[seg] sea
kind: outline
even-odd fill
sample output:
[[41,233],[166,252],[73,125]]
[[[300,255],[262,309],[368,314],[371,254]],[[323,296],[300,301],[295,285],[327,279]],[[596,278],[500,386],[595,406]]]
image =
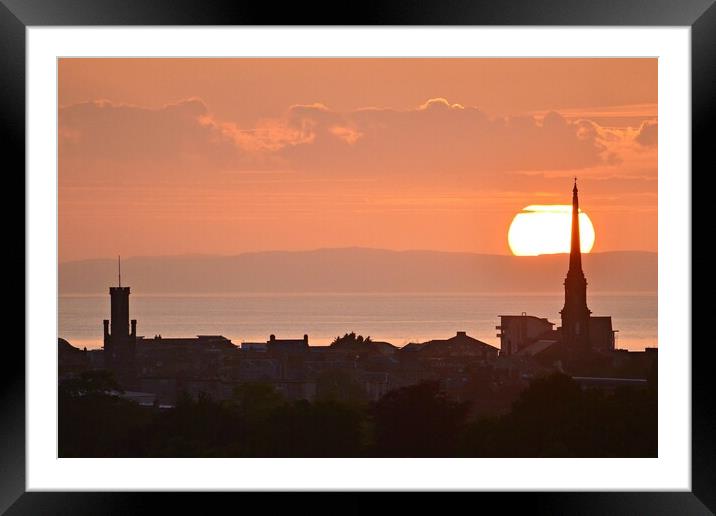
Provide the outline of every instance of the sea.
[[[434,294],[382,294],[350,293],[254,294],[150,295],[134,294],[130,295],[130,318],[138,320],[138,334],[149,338],[159,335],[163,337],[192,337],[198,335],[223,335],[237,344],[244,342],[265,342],[272,333],[278,338],[301,338],[307,333],[310,345],[328,345],[337,336],[352,332],[401,347],[406,343],[448,338],[460,331],[499,348],[499,316],[525,314],[548,318],[559,327],[563,293],[550,294]],[[642,351],[646,347],[657,347],[657,293],[590,293],[588,303],[593,315],[611,315],[616,335],[616,348]],[[103,319],[109,319],[110,297],[106,295],[60,295],[58,302],[58,335],[77,347],[98,348],[102,346]]]

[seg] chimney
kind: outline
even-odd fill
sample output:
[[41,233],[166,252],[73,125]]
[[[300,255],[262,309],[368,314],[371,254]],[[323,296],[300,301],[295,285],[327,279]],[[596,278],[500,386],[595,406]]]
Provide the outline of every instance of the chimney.
[[306,334],[304,334],[303,339],[305,344],[308,345],[308,335]]
[[136,337],[137,322],[138,321],[133,319],[132,321],[131,319],[131,335],[132,337]]
[[457,337],[465,337],[467,336],[465,331],[457,331]]
[[275,336],[276,335],[272,334],[270,336],[270,340],[269,338],[270,342],[276,341],[275,340]]

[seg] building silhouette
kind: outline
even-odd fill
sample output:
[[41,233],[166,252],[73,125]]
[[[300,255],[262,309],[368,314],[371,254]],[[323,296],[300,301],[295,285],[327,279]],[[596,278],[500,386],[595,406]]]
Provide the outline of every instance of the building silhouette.
[[284,353],[299,353],[307,351],[309,347],[309,342],[308,335],[305,333],[302,339],[277,339],[275,335],[271,334],[267,343],[267,350],[271,352]]
[[419,354],[420,357],[427,358],[439,358],[441,359],[453,357],[477,357],[486,360],[493,360],[498,357],[499,349],[484,342],[470,336],[464,331],[457,331],[455,336],[445,339],[436,339],[423,343],[414,343],[412,347],[406,346],[408,352],[413,351]]
[[587,304],[587,281],[583,270],[580,242],[579,205],[577,183],[575,178],[572,194],[572,210],[571,237],[568,272],[564,281],[564,305],[560,312],[562,325],[558,329],[553,329],[554,324],[545,319],[523,313],[519,315],[500,315],[501,323],[495,328],[501,331],[497,335],[501,340],[501,356],[526,355],[533,356],[542,354],[557,357],[565,355],[587,355],[594,352],[604,352],[613,351],[615,347],[615,339],[611,316],[592,316]]
[[572,212],[571,241],[569,267],[564,283],[565,297],[564,306],[561,311],[562,325],[562,342],[567,345],[585,349],[590,346],[589,327],[591,312],[588,307],[586,297],[587,281],[582,269],[582,264],[580,242],[579,213],[578,188],[575,177],[572,200]]
[[523,313],[520,315],[500,315],[501,323],[495,328],[501,332],[496,335],[501,338],[501,354],[506,356],[518,353],[535,343],[543,339],[554,331],[555,323],[550,322],[545,318],[541,318]]
[[121,266],[118,261],[119,268],[118,286],[108,288],[111,300],[111,320],[104,319],[103,323],[104,343],[104,355],[105,367],[113,372],[120,383],[125,386],[133,386],[136,382],[136,340],[137,320],[129,320],[129,303],[130,287],[121,287]]

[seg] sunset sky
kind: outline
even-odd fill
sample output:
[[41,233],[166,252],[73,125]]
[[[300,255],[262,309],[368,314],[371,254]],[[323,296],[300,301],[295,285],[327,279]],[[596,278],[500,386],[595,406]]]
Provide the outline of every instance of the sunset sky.
[[657,59],[61,59],[59,65],[59,261],[117,256],[236,253],[265,250],[297,250],[349,246],[510,254],[506,233],[513,217],[528,205],[570,204],[573,175],[579,177],[581,207],[591,218],[597,235],[593,251],[657,250]]

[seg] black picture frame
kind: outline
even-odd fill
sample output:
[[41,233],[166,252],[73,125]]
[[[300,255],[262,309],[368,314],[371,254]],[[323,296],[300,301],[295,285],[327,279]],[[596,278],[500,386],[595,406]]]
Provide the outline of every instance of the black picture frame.
[[[6,193],[12,176],[18,181],[13,196],[23,200],[24,181],[18,180],[25,165],[25,33],[27,26],[150,25],[490,25],[613,26],[691,26],[692,120],[692,179],[711,172],[715,163],[709,128],[713,124],[716,99],[716,8],[713,0],[621,0],[617,2],[590,0],[494,1],[440,0],[318,4],[183,0],[0,0],[0,53],[1,81],[0,110]],[[716,510],[716,473],[713,364],[710,339],[692,339],[692,492],[480,493],[477,503],[498,502],[501,511],[525,510],[540,514],[709,514]],[[151,510],[152,505],[167,503],[165,494],[113,493],[25,493],[25,352],[18,339],[7,337],[0,362],[0,511],[9,514],[134,514]],[[180,495],[179,503],[184,511],[206,508],[208,493],[190,496]],[[6,269],[25,270],[25,243],[16,249]],[[707,319],[707,303],[693,303],[692,319]],[[5,201],[6,221],[16,220],[19,208]],[[6,275],[5,284],[20,290],[20,274]],[[375,503],[361,498],[350,504],[356,509]],[[699,206],[698,196],[705,193],[693,188],[693,207]],[[413,503],[425,507],[423,496],[412,496]],[[700,219],[697,212],[692,214],[695,226]],[[689,328],[683,330],[688,344]],[[699,271],[704,268],[694,259]]]

